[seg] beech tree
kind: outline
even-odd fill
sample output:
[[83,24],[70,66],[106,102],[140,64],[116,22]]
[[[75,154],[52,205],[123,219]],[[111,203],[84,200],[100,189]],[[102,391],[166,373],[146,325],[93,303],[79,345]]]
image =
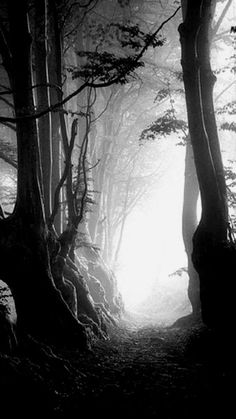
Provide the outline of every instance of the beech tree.
[[86,335],[84,326],[77,320],[65,303],[60,292],[55,288],[50,268],[49,253],[47,238],[47,231],[40,179],[40,165],[36,119],[29,116],[34,114],[31,65],[31,38],[28,25],[28,6],[26,1],[15,4],[10,1],[6,3],[6,12],[8,19],[8,26],[3,35],[1,31],[1,50],[4,66],[7,72],[12,90],[16,121],[18,179],[16,204],[13,214],[6,219],[0,220],[1,233],[0,244],[2,258],[1,269],[1,277],[9,286],[14,298],[18,319],[19,330],[25,330],[35,336],[57,342],[67,341],[82,346],[86,345]]
[[231,239],[228,212],[225,180],[218,135],[216,125],[213,98],[213,90],[215,78],[211,69],[209,35],[215,5],[215,1],[196,0],[183,2],[184,20],[179,28],[182,51],[182,63],[189,129],[200,191],[202,210],[200,222],[193,236],[193,247],[192,260],[200,279],[200,288],[201,306],[203,321],[208,325],[214,327],[225,326],[232,323],[233,297],[233,279],[235,268],[235,246]]

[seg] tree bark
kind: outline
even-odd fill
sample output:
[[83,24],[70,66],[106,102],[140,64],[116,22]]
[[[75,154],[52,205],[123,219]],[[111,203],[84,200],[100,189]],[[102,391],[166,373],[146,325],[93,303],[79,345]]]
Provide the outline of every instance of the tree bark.
[[[48,72],[50,88],[50,105],[55,105],[59,99],[58,90],[60,87],[58,77],[58,71],[61,67],[60,60],[60,56],[58,57],[56,53],[57,49],[58,36],[57,34],[59,30],[57,26],[57,16],[55,16],[55,9],[51,0],[49,0],[48,9],[48,43],[49,47],[48,56]],[[62,158],[61,141],[60,119],[59,112],[51,112],[51,128],[52,150],[52,182],[51,186],[52,190],[52,208],[54,208],[55,202],[55,192],[61,178],[61,160]],[[62,196],[62,191],[59,192],[59,203],[56,214],[54,218],[53,224],[57,234],[60,235],[63,229],[62,210],[61,206]]]
[[182,48],[182,60],[183,74],[188,117],[189,130],[194,153],[194,157],[199,184],[202,204],[202,218],[201,222],[208,226],[216,236],[223,240],[226,238],[226,225],[221,210],[221,199],[218,187],[214,165],[210,151],[208,139],[202,115],[202,108],[201,93],[199,87],[199,64],[196,52],[200,22],[201,0],[194,0],[188,8],[184,23],[180,25],[179,29]]
[[209,145],[217,180],[221,201],[222,208],[220,208],[226,220],[228,218],[227,197],[227,192],[220,146],[217,128],[214,106],[213,99],[213,91],[216,80],[216,77],[211,69],[210,54],[210,49],[212,26],[211,28],[216,2],[214,1],[204,1],[202,4],[201,23],[198,36],[197,48],[197,52],[199,67],[199,75],[201,95],[202,107],[204,123],[208,138]]
[[[236,267],[235,246],[227,241],[228,227],[227,206],[224,193],[224,180],[221,175],[218,139],[214,118],[214,110],[212,106],[212,84],[207,87],[211,73],[209,69],[209,47],[202,44],[209,41],[205,38],[209,31],[205,25],[209,25],[210,21],[206,14],[213,2],[208,0],[194,0],[187,2],[186,16],[179,28],[182,53],[182,64],[189,128],[200,191],[202,206],[201,220],[194,234],[192,260],[200,279],[200,292],[202,316],[204,322],[211,327],[223,327],[227,324],[232,324],[233,315],[232,311],[233,303],[232,293],[233,285],[232,280]],[[226,277],[226,283],[222,279]],[[200,51],[201,47],[206,49]]]
[[[47,9],[45,0],[37,0],[35,3],[35,18],[34,22],[35,26],[34,48],[35,64],[35,79],[37,87],[36,89],[37,109],[39,111],[49,108],[48,76],[47,47]],[[42,169],[43,192],[44,206],[46,219],[48,222],[51,212],[51,191],[52,169],[52,153],[51,130],[51,123],[50,112],[38,119],[38,130],[40,149],[40,157]]]
[[[74,259],[74,246],[78,231],[78,226],[82,219],[84,212],[84,203],[83,201],[81,210],[76,207],[76,201],[73,189],[72,172],[72,155],[76,139],[78,120],[74,118],[71,128],[71,135],[69,140],[67,132],[65,117],[63,108],[60,108],[58,114],[65,159],[65,165],[63,175],[65,174],[66,190],[66,197],[68,212],[68,218],[66,228],[59,237],[60,249],[58,253],[52,260],[52,270],[56,285],[61,291],[65,301],[70,308],[79,319],[82,315],[86,315],[91,321],[100,326],[100,318],[97,313],[91,297],[84,281],[82,281],[78,272],[76,272],[76,266],[72,267],[70,258]],[[57,102],[63,100],[63,85],[61,76],[62,72],[62,34],[58,22],[56,4],[54,0],[49,0],[50,10],[50,14],[54,27],[53,31],[55,52],[55,76],[58,85],[57,94]],[[84,163],[87,153],[87,143],[82,148],[81,164],[84,171]],[[82,142],[87,141],[83,135],[88,135],[87,121],[86,123],[86,132],[83,132]],[[77,306],[75,311],[74,295],[76,298]],[[84,182],[84,172],[82,182],[86,186],[86,179]],[[85,198],[86,192],[83,198]]]
[[0,220],[1,235],[0,240],[0,250],[2,258],[0,269],[1,278],[7,283],[11,290],[15,303],[19,328],[43,340],[54,343],[67,344],[72,344],[83,347],[86,345],[87,339],[84,326],[76,320],[64,302],[59,291],[55,288],[50,270],[47,243],[47,232],[42,200],[42,196],[39,179],[39,156],[36,120],[25,117],[34,113],[32,86],[31,59],[31,38],[28,26],[27,1],[15,2],[11,0],[7,3],[8,8],[10,53],[12,62],[10,78],[13,95],[16,117],[21,118],[17,123],[16,129],[18,153],[18,172],[17,201],[13,215],[6,220]]
[[188,295],[192,308],[192,313],[194,317],[199,317],[200,311],[201,309],[200,302],[199,279],[198,274],[193,265],[192,258],[192,254],[193,248],[192,239],[198,223],[197,220],[197,203],[199,195],[199,190],[192,150],[190,139],[187,139],[185,161],[184,188],[183,208],[182,215],[182,232],[185,249],[187,257],[189,281],[188,286]]

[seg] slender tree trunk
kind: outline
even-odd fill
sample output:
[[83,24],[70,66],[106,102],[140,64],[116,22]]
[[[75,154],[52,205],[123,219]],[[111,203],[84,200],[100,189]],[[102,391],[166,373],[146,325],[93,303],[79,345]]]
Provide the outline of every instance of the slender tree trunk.
[[[37,87],[36,89],[37,105],[37,109],[38,111],[46,109],[49,107],[48,76],[47,49],[47,6],[45,0],[37,0],[35,3],[35,46],[34,50],[35,56],[35,79]],[[38,121],[38,130],[40,147],[40,151],[42,170],[43,192],[44,205],[46,220],[49,219],[51,212],[51,191],[52,169],[52,157],[51,134],[51,123],[50,112],[40,118]]]
[[[61,58],[57,56],[56,52],[57,50],[57,43],[56,34],[58,30],[56,22],[55,12],[52,6],[52,1],[49,0],[48,9],[48,34],[49,32],[48,41],[49,48],[48,55],[48,72],[50,87],[50,105],[53,105],[57,103],[59,98],[58,94],[58,90],[60,87],[58,77],[58,66],[60,69],[60,63],[57,61]],[[55,192],[61,178],[61,159],[62,157],[61,142],[60,117],[58,112],[51,112],[51,128],[52,150],[52,182],[51,186],[52,190],[52,208],[54,208],[55,202]],[[63,227],[61,201],[62,203],[62,189],[59,194],[59,204],[57,212],[54,219],[54,227],[58,235],[62,234]]]
[[131,174],[127,180],[127,181],[125,193],[125,197],[123,206],[121,223],[120,224],[120,229],[117,243],[113,259],[113,265],[112,263],[113,269],[114,269],[118,260],[120,250],[123,238],[124,231],[127,218],[127,209],[128,201],[130,190],[131,178]]
[[222,159],[218,134],[215,113],[213,99],[213,91],[216,80],[216,76],[212,73],[210,58],[210,46],[212,27],[211,28],[216,2],[212,0],[213,1],[204,1],[202,4],[202,11],[201,24],[198,36],[197,48],[197,52],[199,67],[199,76],[201,95],[202,107],[204,123],[208,138],[208,141],[216,175],[221,201],[222,208],[221,210],[226,220],[228,217],[227,198],[226,181],[225,183],[224,169]]

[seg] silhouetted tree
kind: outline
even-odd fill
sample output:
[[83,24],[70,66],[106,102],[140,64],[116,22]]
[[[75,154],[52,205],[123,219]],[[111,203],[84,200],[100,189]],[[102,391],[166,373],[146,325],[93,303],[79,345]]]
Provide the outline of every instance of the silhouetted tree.
[[233,278],[235,270],[235,250],[234,245],[229,239],[228,211],[226,197],[226,188],[216,125],[212,95],[215,78],[210,67],[210,55],[209,34],[215,1],[196,0],[183,2],[183,6],[186,11],[184,21],[179,28],[182,50],[182,64],[189,128],[200,191],[202,207],[201,219],[193,238],[193,252],[192,256],[194,265],[199,275],[202,316],[205,323],[214,327],[219,327],[227,324],[232,319],[233,293]]
[[50,269],[49,252],[47,237],[47,233],[40,178],[40,166],[37,125],[34,116],[34,106],[32,85],[31,60],[31,37],[28,26],[28,8],[27,0],[16,4],[10,1],[6,3],[6,12],[9,24],[1,38],[2,47],[1,52],[13,94],[16,122],[18,165],[17,199],[13,214],[7,219],[1,220],[1,229],[0,246],[2,258],[1,269],[1,277],[9,286],[12,292],[16,307],[19,328],[40,338],[62,343],[66,342],[81,346],[86,346],[86,337],[85,328],[77,320],[64,302],[60,293],[55,287]]

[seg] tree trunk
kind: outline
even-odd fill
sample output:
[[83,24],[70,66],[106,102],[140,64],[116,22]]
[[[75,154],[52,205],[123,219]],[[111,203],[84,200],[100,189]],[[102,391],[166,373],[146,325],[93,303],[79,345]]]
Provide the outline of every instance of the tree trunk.
[[[58,31],[54,10],[52,5],[52,1],[49,1],[48,10],[48,34],[49,32],[48,41],[49,48],[48,55],[48,74],[50,86],[50,105],[55,105],[59,99],[58,90],[59,88],[58,71],[61,67],[61,63],[57,61],[60,60],[60,56],[58,57],[56,53],[57,49],[57,37],[56,35]],[[61,178],[61,140],[60,119],[59,112],[51,112],[51,128],[52,150],[52,182],[51,186],[52,190],[52,206],[54,209],[55,201],[55,192]],[[62,198],[62,191],[59,192],[59,205],[53,223],[57,234],[60,235],[63,229],[62,212],[61,204]]]
[[184,23],[179,28],[181,37],[182,53],[182,62],[188,118],[190,135],[193,148],[195,164],[199,183],[202,205],[202,218],[201,223],[207,226],[209,230],[212,230],[212,234],[222,240],[226,239],[226,226],[224,218],[221,211],[221,199],[218,187],[214,165],[210,151],[208,139],[202,115],[202,110],[201,93],[199,87],[199,66],[198,57],[195,53],[196,49],[200,24],[200,14],[201,0],[195,0],[188,8]]
[[[71,135],[70,139],[68,138],[67,129],[63,107],[59,111],[59,120],[61,131],[62,141],[65,158],[65,166],[64,170],[66,185],[66,196],[68,211],[67,227],[59,237],[60,249],[57,255],[53,257],[51,262],[53,275],[56,285],[60,290],[64,299],[68,306],[77,317],[85,316],[98,326],[95,332],[99,332],[99,328],[101,324],[100,316],[97,313],[85,282],[81,279],[75,264],[72,268],[72,263],[71,258],[74,259],[74,246],[78,231],[78,225],[81,221],[85,210],[76,208],[75,196],[74,195],[72,177],[72,154],[77,134],[77,119],[73,120],[71,128]],[[59,88],[57,90],[57,101],[63,100],[62,80],[61,76],[62,72],[62,47],[60,27],[58,25],[58,19],[56,5],[54,0],[50,0],[50,14],[54,27],[53,32],[54,36],[55,54],[56,61],[54,65],[56,74],[55,77]],[[82,151],[81,164],[84,168],[84,160],[86,156],[87,144]],[[86,132],[82,132],[82,142],[87,141],[83,136],[88,134],[87,121],[86,123]],[[82,178],[82,184],[87,181]],[[81,206],[84,207],[84,201]],[[75,307],[75,298],[77,302]]]
[[[48,76],[47,53],[47,19],[46,4],[45,0],[37,0],[35,3],[35,17],[34,21],[35,29],[34,45],[35,67],[35,79],[37,87],[36,89],[37,109],[39,111],[49,108]],[[46,219],[48,222],[51,212],[51,190],[52,168],[52,157],[51,134],[51,125],[50,114],[48,113],[38,120],[38,130],[40,149],[40,154],[42,169],[43,194],[44,206]]]
[[120,251],[124,233],[126,223],[128,214],[127,213],[127,206],[129,197],[131,181],[131,174],[130,174],[127,180],[127,182],[125,188],[125,196],[123,205],[122,216],[120,224],[120,228],[119,232],[118,239],[115,250],[114,255],[112,262],[112,267],[115,271],[115,268],[117,264]]
[[215,172],[221,199],[221,204],[222,206],[221,211],[227,221],[228,217],[227,196],[227,192],[222,159],[219,140],[216,121],[213,99],[213,89],[216,81],[216,77],[213,73],[211,68],[210,55],[211,28],[216,2],[214,1],[204,1],[202,4],[202,11],[201,24],[198,36],[197,51],[199,66],[199,75],[201,95],[203,116],[205,128],[207,133],[210,151],[214,165]]
[[13,71],[9,74],[13,95],[16,116],[18,120],[16,128],[18,152],[18,174],[17,201],[13,215],[6,220],[0,220],[1,233],[0,242],[0,248],[2,259],[0,270],[1,277],[9,286],[12,292],[15,303],[19,328],[39,338],[50,342],[64,344],[73,344],[84,347],[87,340],[85,330],[82,324],[78,322],[64,302],[59,291],[55,288],[50,270],[46,235],[47,233],[41,195],[39,179],[39,157],[36,119],[25,117],[34,113],[31,72],[31,38],[28,28],[27,1],[16,2],[9,0],[8,5],[10,50]]
[[[213,100],[208,98],[212,93],[212,87],[203,92],[207,82],[206,74],[209,75],[209,62],[205,63],[206,57],[209,52],[209,47],[203,52],[199,52],[201,47],[206,40],[201,33],[208,34],[208,30],[204,25],[209,26],[210,21],[206,18],[205,14],[212,2],[205,0],[194,0],[187,2],[187,9],[184,21],[179,28],[182,51],[182,63],[189,128],[200,191],[202,206],[202,212],[201,219],[193,238],[193,251],[192,258],[194,266],[200,277],[200,292],[202,315],[203,321],[208,325],[214,327],[224,327],[233,317],[232,309],[233,305],[232,289],[233,285],[231,281],[236,268],[235,248],[232,244],[227,242],[228,222],[224,192],[223,177],[220,177],[219,160],[218,138],[210,132],[214,123],[214,109],[208,104]],[[226,277],[226,282],[222,280]]]
[[197,226],[197,203],[199,195],[199,189],[193,157],[192,147],[189,139],[187,139],[186,149],[185,164],[184,187],[183,209],[182,216],[182,232],[185,249],[187,257],[189,281],[188,286],[188,295],[192,308],[192,313],[194,317],[199,317],[201,307],[200,306],[199,281],[198,274],[195,269],[192,262],[192,254],[193,248],[192,239]]

